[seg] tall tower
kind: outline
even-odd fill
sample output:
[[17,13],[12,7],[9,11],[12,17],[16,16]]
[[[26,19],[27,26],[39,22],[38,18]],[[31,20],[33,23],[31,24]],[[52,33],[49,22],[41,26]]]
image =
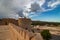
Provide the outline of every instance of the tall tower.
[[18,25],[23,28],[26,29],[30,29],[31,27],[31,22],[32,24],[31,19],[23,18],[19,18],[18,21]]

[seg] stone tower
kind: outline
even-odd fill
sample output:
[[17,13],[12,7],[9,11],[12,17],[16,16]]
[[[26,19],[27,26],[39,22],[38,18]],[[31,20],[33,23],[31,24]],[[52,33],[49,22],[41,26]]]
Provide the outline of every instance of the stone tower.
[[23,18],[19,18],[18,21],[18,25],[23,28],[26,29],[30,29],[31,27],[31,22],[32,24],[31,19]]

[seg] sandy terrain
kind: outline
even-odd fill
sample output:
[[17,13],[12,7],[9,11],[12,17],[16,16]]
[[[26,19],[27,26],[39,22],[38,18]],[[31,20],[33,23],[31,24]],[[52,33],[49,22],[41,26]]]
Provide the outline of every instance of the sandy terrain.
[[52,39],[49,40],[60,40],[60,27],[53,27],[41,26],[36,26],[38,27],[33,27],[41,30],[43,30],[48,29],[52,35]]
[[4,25],[5,26],[0,26],[0,40],[11,40],[11,36],[12,36],[8,26]]

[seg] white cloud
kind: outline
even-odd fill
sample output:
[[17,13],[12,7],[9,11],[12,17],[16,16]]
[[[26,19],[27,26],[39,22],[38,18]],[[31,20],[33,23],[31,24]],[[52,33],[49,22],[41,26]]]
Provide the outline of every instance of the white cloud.
[[[23,16],[23,13],[26,16],[27,15],[28,16],[29,14],[25,12],[27,10],[30,11],[28,8],[30,8],[31,7],[31,3],[35,2],[36,0],[0,0],[0,14],[1,16],[0,17],[6,18],[5,17],[9,17],[9,18],[17,18],[22,15]],[[37,2],[40,3],[40,7],[44,3],[44,0],[39,0]],[[24,6],[26,6],[27,9],[26,10],[23,10],[25,13],[22,12],[21,9],[24,9]],[[18,17],[17,17],[18,14]],[[20,11],[20,12],[19,12]],[[17,14],[16,13],[17,13]],[[26,15],[25,14],[26,14]]]
[[[22,13],[21,12],[21,9],[24,9],[22,8],[32,0],[0,0],[0,16],[1,14],[0,18],[17,18],[22,15],[18,15],[20,14],[24,14]],[[19,10],[20,12],[19,14],[18,14]]]
[[38,2],[40,6],[41,7],[45,2],[45,0],[38,0]]
[[[44,9],[46,8],[40,6],[41,8],[41,12],[51,11],[52,10],[58,6],[56,5],[60,5],[60,0],[52,0],[48,2],[47,7],[52,7],[48,9]],[[46,2],[46,1],[47,0],[43,1]],[[44,3],[43,2],[43,4],[44,4]]]
[[[51,7],[51,8],[46,9],[44,7],[42,7],[42,5],[46,5],[44,3],[46,2],[46,0],[39,0],[35,2],[38,3],[37,5],[36,4],[33,5],[33,7],[31,7],[31,10],[37,10],[35,12],[37,11],[40,12],[41,15],[41,12],[46,12],[46,11],[50,11],[57,7],[57,5],[60,5],[60,0],[51,0],[51,1],[47,2],[47,7]],[[36,16],[36,15],[38,15],[37,13],[35,14],[35,13],[33,13],[34,15],[31,15],[31,17],[34,17],[34,15]],[[39,6],[36,6],[39,5]],[[40,9],[37,8],[40,8]],[[39,7],[39,6],[41,6]],[[38,10],[39,10],[39,11]],[[32,12],[32,11],[31,11]]]
[[49,1],[48,6],[54,7],[58,5],[59,3],[60,5],[60,0],[58,0],[54,2],[50,2]]
[[[31,3],[36,2],[37,2],[40,7],[39,7],[35,5],[33,5],[34,7],[30,10],[34,10],[32,9],[37,10],[41,12],[52,10],[53,10],[53,8],[57,6],[59,3],[60,5],[60,0],[58,0],[54,2],[50,1],[52,2],[48,2],[48,7],[52,7],[52,9],[46,9],[41,6],[47,1],[45,0],[0,0],[0,18],[5,17],[13,18],[17,18],[22,15],[22,17],[24,13],[25,17],[27,15],[28,17],[28,14],[29,16],[28,11],[31,11],[27,8],[31,8]],[[24,12],[22,12],[23,9]],[[26,6],[26,7],[25,8],[25,6]],[[40,9],[39,10],[39,8],[40,8]],[[21,9],[22,9],[22,10],[21,11]],[[26,14],[26,15],[25,16],[25,14]]]

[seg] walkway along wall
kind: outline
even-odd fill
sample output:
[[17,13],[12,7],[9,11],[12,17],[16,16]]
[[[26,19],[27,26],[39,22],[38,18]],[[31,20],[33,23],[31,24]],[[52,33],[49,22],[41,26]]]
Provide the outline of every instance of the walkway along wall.
[[14,37],[13,36],[14,39],[15,40],[42,40],[44,39],[40,36],[42,35],[35,34],[31,32],[30,32],[27,30],[21,28],[13,24],[9,23],[10,31],[11,29],[12,34]]

